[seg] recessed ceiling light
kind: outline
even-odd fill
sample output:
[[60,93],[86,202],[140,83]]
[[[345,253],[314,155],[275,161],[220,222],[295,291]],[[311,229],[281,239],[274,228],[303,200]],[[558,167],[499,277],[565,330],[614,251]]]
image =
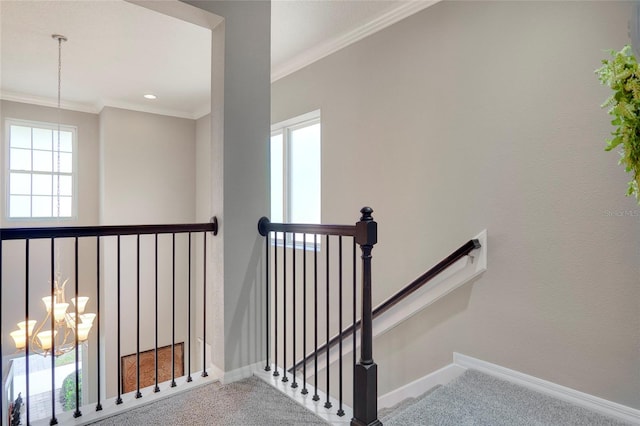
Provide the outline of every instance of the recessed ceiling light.
[[158,99],[156,98],[158,97],[152,94],[146,94],[145,93],[144,98],[152,100]]

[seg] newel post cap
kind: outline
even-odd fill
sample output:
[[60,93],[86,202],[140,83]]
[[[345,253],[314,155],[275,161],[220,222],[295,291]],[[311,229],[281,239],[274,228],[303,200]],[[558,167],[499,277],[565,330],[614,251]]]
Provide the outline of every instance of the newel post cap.
[[265,236],[268,234],[269,230],[270,221],[268,217],[263,216],[259,219],[258,224],[258,231],[261,236]]
[[363,214],[359,222],[356,223],[356,243],[362,246],[365,245],[372,246],[377,243],[377,222],[374,221],[372,216],[373,210],[371,207],[364,207],[359,211]]

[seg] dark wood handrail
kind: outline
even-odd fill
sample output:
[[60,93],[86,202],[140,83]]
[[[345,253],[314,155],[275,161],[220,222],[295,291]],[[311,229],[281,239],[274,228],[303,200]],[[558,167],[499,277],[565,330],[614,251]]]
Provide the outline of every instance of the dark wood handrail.
[[327,235],[336,236],[355,236],[356,230],[356,225],[342,225],[320,224],[303,224],[281,223],[273,223],[266,217],[262,217],[258,223],[258,230],[261,236],[266,236],[268,232],[284,232],[291,233]]
[[[478,239],[472,239],[456,250],[440,262],[413,281],[374,309],[372,315],[374,319],[382,314],[416,291],[463,257],[468,255],[472,251],[482,247]],[[359,328],[362,321],[358,320],[355,325],[351,325],[345,329],[339,334],[330,339],[328,344],[330,348],[337,344],[341,338],[345,338],[351,335],[355,329]],[[313,351],[304,358],[307,359],[314,357],[316,353],[320,354],[327,351],[327,342],[318,348],[317,352]],[[304,362],[304,359],[295,364],[288,372],[292,372],[301,367]]]
[[0,229],[0,240],[10,240],[56,238],[91,237],[122,235],[134,235],[193,232],[212,232],[215,236],[218,231],[218,223],[217,218],[213,217],[210,223],[159,225],[93,226],[57,227],[11,228],[4,228]]

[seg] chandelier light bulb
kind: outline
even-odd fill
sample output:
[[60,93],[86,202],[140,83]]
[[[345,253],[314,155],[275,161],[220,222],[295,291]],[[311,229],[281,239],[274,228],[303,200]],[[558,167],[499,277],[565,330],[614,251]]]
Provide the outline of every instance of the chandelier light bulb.
[[33,334],[33,330],[37,322],[36,320],[31,320],[27,321],[23,321],[18,323],[17,325],[19,329],[19,330],[23,331],[28,330],[28,335],[32,335]]
[[83,314],[87,303],[89,299],[89,297],[80,297],[76,298],[72,298],[71,300],[75,307],[76,304],[77,306],[78,312],[79,314]]
[[37,334],[37,337],[43,350],[47,351],[51,349],[53,340],[57,334],[57,331],[46,330],[48,331],[44,331]]
[[17,349],[21,349],[25,348],[26,344],[26,335],[25,330],[17,330],[12,332],[11,331],[10,335],[14,341],[15,345]]

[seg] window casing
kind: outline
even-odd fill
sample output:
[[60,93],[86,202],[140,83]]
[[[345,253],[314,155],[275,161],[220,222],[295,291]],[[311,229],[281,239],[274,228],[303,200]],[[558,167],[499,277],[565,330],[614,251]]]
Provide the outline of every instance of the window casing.
[[6,215],[9,220],[35,220],[68,219],[76,217],[76,177],[77,127],[60,125],[60,141],[58,141],[58,124],[11,119],[7,119],[5,123],[6,139],[6,174],[7,180]]
[[[270,150],[271,190],[271,222],[298,223],[314,224],[321,223],[321,128],[320,111],[315,111],[272,126]],[[307,247],[313,247],[313,235],[308,235],[307,240]],[[304,235],[296,235],[296,245],[302,244]],[[288,235],[287,244],[292,243],[292,237]],[[282,243],[282,238],[279,234],[278,241]]]

